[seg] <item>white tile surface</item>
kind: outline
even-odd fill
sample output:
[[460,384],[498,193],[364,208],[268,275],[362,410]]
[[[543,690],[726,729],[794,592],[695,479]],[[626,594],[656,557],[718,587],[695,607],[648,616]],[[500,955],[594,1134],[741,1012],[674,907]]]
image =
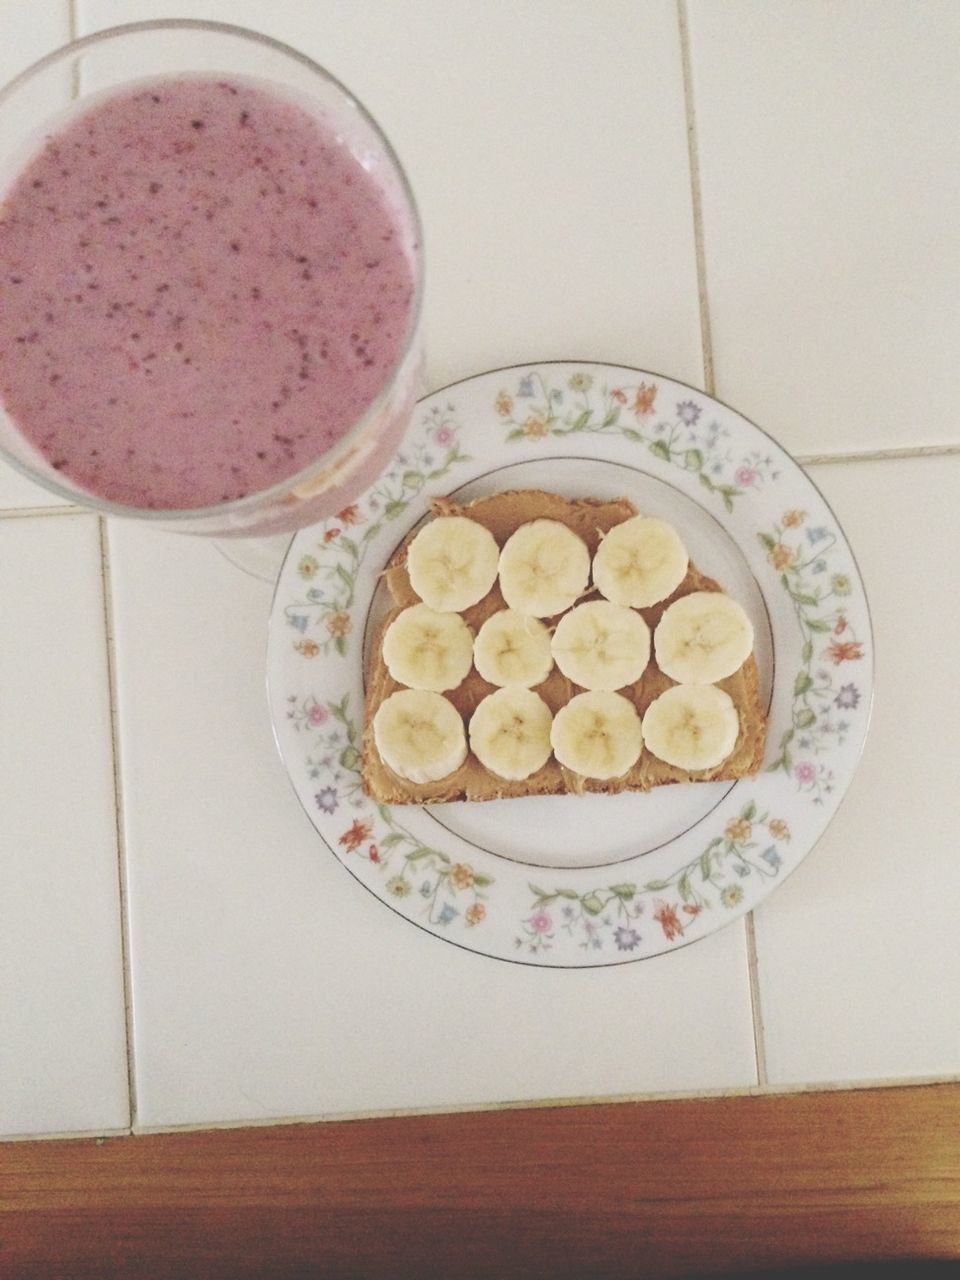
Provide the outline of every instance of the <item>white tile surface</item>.
[[69,0],[50,0],[42,5],[25,5],[16,0],[0,0],[0,19],[3,29],[3,38],[0,42],[0,85],[4,84],[35,60],[69,40]]
[[[210,544],[118,525],[111,530],[140,1127],[557,1097],[746,1087],[756,1080],[742,924],[654,962],[597,971],[542,971],[482,959],[421,934],[363,892],[321,844],[295,800],[271,740],[263,674],[269,590],[226,564]],[[433,386],[497,363],[574,354],[646,365],[697,383],[702,370],[676,6],[669,0],[606,0],[602,6],[361,0],[347,11],[332,0],[202,0],[189,13],[247,24],[297,44],[347,81],[383,122],[411,172],[428,228],[428,380]],[[904,5],[832,0],[687,0],[717,389],[800,453],[959,441],[958,419],[945,410],[958,343],[958,6],[947,0]],[[953,943],[960,899],[955,844],[959,698],[954,685],[956,600],[946,591],[932,607],[922,553],[945,583],[959,529],[960,457],[817,468],[860,557],[873,603],[880,662],[876,716],[860,775],[822,844],[756,915],[768,1079],[774,1085],[960,1074],[960,953]],[[128,1122],[111,755],[96,521],[86,516],[0,519],[0,1134],[122,1128]],[[0,0],[0,81],[67,37],[67,8]],[[175,0],[78,0],[80,30],[184,11]],[[0,466],[0,509],[50,501]],[[901,531],[904,495],[911,495],[909,532]],[[907,641],[919,629],[923,662]]]
[[875,0],[688,0],[709,297],[718,394],[773,431],[795,453],[830,452],[960,441],[960,419],[952,409],[960,329],[960,6],[953,0],[879,3]]
[[[380,120],[409,170],[425,222],[427,262],[426,333],[430,387],[499,365],[549,358],[590,358],[639,365],[697,383],[703,374],[677,16],[673,0],[608,0],[593,6],[527,0],[523,3],[450,4],[447,0],[358,0],[347,8],[335,0],[291,0],[268,5],[255,0],[199,0],[189,6],[190,16],[216,18],[262,30],[302,49],[347,82]],[[78,0],[82,32],[138,17],[182,16],[182,0]]]
[[144,1126],[269,1118],[548,1097],[751,1085],[756,1077],[742,924],[658,961],[608,970],[542,971],[475,956],[422,933],[364,892],[319,841],[285,777],[271,737],[263,678],[265,626],[270,591],[226,564],[209,544],[116,525],[111,532],[127,845],[139,1123]]
[[115,812],[97,519],[63,516],[0,519],[0,1135],[123,1128],[128,1120]]
[[47,490],[29,481],[7,463],[0,461],[0,510],[20,510],[53,507],[63,505],[59,499]]
[[[16,0],[0,0],[0,86],[4,85],[14,76],[38,58],[67,42],[69,37],[68,0],[46,0],[43,5],[24,4]],[[43,507],[59,505],[59,500],[42,488],[28,481],[6,463],[0,461],[0,509]],[[0,174],[0,188],[5,183]]]
[[769,1077],[774,1084],[960,1075],[960,948],[957,944],[960,892],[957,833],[960,818],[956,764],[960,756],[960,690],[956,678],[960,619],[953,548],[960,542],[960,456],[817,467],[812,474],[832,504],[858,555],[872,607],[878,660],[878,681],[873,720],[860,769],[846,800],[818,848],[756,914],[761,1001]]

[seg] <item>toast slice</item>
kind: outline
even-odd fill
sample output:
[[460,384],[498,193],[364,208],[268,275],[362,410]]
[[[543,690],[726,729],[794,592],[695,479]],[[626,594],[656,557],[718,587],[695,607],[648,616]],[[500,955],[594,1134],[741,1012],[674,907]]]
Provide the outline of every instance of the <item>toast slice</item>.
[[[638,762],[622,777],[606,781],[587,779],[562,766],[553,758],[524,781],[507,781],[487,771],[471,752],[459,769],[439,781],[417,785],[395,774],[381,759],[374,739],[373,718],[380,704],[401,686],[390,676],[382,656],[382,639],[386,629],[401,610],[418,602],[406,569],[407,538],[384,569],[385,581],[396,607],[386,617],[372,647],[366,687],[362,775],[364,791],[376,801],[388,804],[430,804],[461,800],[479,801],[521,796],[646,791],[654,787],[679,782],[733,780],[757,773],[763,758],[767,722],[760,699],[758,671],[753,654],[736,673],[716,683],[732,697],[740,718],[740,731],[733,751],[716,769],[688,772],[659,760],[644,747]],[[463,515],[487,527],[501,546],[520,525],[539,518],[561,521],[585,540],[592,558],[604,533],[638,512],[629,500],[573,499],[541,491],[516,489],[462,504],[443,498],[432,501],[434,515]],[[641,679],[619,691],[633,701],[641,717],[651,702],[675,682],[658,670],[653,655]],[[686,577],[674,593],[657,605],[639,610],[652,632],[664,610],[677,598],[696,591],[721,591],[722,587],[690,564]],[[460,713],[466,726],[478,703],[495,689],[472,668],[465,680],[446,695]],[[581,690],[555,667],[536,690],[554,713]],[[485,598],[462,613],[474,634],[490,615],[506,606],[496,582]]]

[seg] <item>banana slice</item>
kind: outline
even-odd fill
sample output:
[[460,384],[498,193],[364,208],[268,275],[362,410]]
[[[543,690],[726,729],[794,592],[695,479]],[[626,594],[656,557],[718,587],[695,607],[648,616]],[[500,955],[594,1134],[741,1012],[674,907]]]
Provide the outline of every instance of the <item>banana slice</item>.
[[754,636],[752,624],[741,606],[723,592],[695,592],[677,600],[665,610],[655,630],[654,649],[657,664],[666,675],[679,682],[710,684],[736,672],[753,650]]
[[570,608],[585,590],[589,579],[590,559],[588,548],[581,538],[560,521],[538,519],[520,526],[507,540],[500,555],[499,566],[500,589],[507,605],[516,612],[540,618],[553,616]]
[[407,569],[413,589],[423,602],[438,612],[456,612],[470,607],[486,595],[496,580],[499,558],[499,548],[491,532],[478,522],[460,516],[448,516],[434,518],[420,530],[407,549]]
[[647,665],[650,653],[650,630],[639,613],[604,600],[580,604],[562,617],[553,635],[552,652],[559,670],[576,684],[587,690],[617,690],[639,679]]
[[479,629],[474,646],[474,663],[478,672],[483,679],[494,685],[531,687],[540,683],[546,678],[553,666],[550,633],[544,624],[536,618],[505,609],[490,616]]
[[465,761],[467,752],[466,738],[461,717],[451,702],[437,692],[405,689],[393,693],[382,702],[373,719],[374,738],[379,754],[386,765],[398,775],[416,784],[438,781],[452,773]]
[[604,780],[620,777],[634,765],[639,757],[643,742],[640,718],[632,702],[618,693],[607,691],[589,691],[575,696],[555,714],[551,731],[551,741],[557,761],[583,777]]
[[530,689],[513,686],[498,689],[481,701],[474,712],[469,725],[470,748],[483,766],[498,777],[515,781],[526,779],[545,764],[551,754],[551,712],[544,700]]
[[603,537],[593,560],[593,580],[600,593],[611,602],[624,606],[638,608],[648,607],[666,598],[680,585],[687,573],[689,561],[688,554],[678,534],[671,525],[657,518],[638,515],[615,526]]
[[455,613],[438,613],[424,604],[417,604],[403,610],[388,627],[382,642],[383,657],[388,670],[394,680],[413,689],[440,692],[456,688],[470,671],[473,660],[473,634],[461,616]]
[[723,762],[733,750],[739,733],[739,718],[734,702],[727,693],[712,684],[679,684],[668,689],[652,702],[645,712],[642,723],[643,737],[648,750],[660,759],[679,768],[696,771],[712,768]]

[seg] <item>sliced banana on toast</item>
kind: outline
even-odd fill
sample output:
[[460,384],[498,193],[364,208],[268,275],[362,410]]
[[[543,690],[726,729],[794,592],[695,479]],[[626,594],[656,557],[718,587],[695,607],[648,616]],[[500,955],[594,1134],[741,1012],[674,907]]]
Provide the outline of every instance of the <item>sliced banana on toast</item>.
[[461,516],[438,516],[422,527],[407,548],[406,566],[412,588],[422,601],[437,612],[457,612],[468,608],[486,596],[496,580],[500,553],[497,543],[490,531],[478,522]]
[[590,553],[584,540],[558,520],[538,519],[522,525],[508,538],[500,554],[499,567],[500,590],[507,605],[517,612],[539,618],[552,617],[570,608],[586,590],[590,574]]
[[551,753],[551,732],[552,714],[546,702],[532,690],[517,686],[499,688],[481,701],[472,715],[469,726],[470,748],[483,766],[497,777],[514,781],[524,780],[544,766]]
[[657,665],[670,678],[682,683],[710,684],[730,676],[740,668],[753,650],[754,636],[752,624],[742,607],[723,592],[701,591],[684,596],[667,607],[655,629],[654,648]]
[[451,702],[438,692],[404,689],[390,694],[378,708],[373,719],[373,730],[376,747],[384,763],[399,776],[415,784],[423,784],[441,780],[457,770],[467,757],[466,735],[460,714]]
[[549,674],[553,666],[550,632],[542,621],[534,617],[521,614],[511,609],[505,609],[492,614],[481,626],[476,637],[473,654],[474,664],[480,676],[493,685],[530,687],[540,684]]
[[642,731],[646,748],[659,759],[678,768],[693,771],[700,771],[716,767],[730,755],[736,744],[739,731],[739,717],[734,702],[726,692],[711,684],[678,684],[668,689],[651,703],[643,716]]
[[552,645],[553,656],[560,671],[575,684],[586,690],[618,690],[639,680],[649,661],[650,649],[650,630],[641,615],[633,610],[602,600],[580,604],[560,619],[553,636]]
[[602,539],[593,560],[593,578],[595,586],[606,599],[616,604],[636,608],[651,606],[667,598],[684,580],[690,563],[687,551],[673,526],[659,518],[637,515],[614,526]]
[[588,691],[575,696],[557,712],[553,719],[551,738],[554,754],[558,762],[575,773],[590,779],[607,780],[621,777],[638,761],[643,743],[641,721],[634,704],[621,694],[608,691]]
[[[383,803],[429,802],[430,797],[488,799],[504,795],[582,791],[588,779],[593,791],[644,790],[665,782],[746,776],[760,768],[766,724],[758,699],[753,626],[744,610],[695,567],[674,527],[659,518],[635,515],[628,500],[567,499],[531,490],[484,497],[464,506],[438,499],[433,517],[387,567],[406,578],[389,589],[402,609],[383,630],[365,737],[381,759],[365,756],[364,787]],[[646,705],[663,682],[658,672],[675,683]],[[386,697],[390,684],[406,686]]]
[[413,689],[441,692],[455,689],[465,678],[472,667],[474,636],[459,613],[438,613],[423,603],[405,608],[388,626],[382,642],[382,654],[388,670],[394,681]]

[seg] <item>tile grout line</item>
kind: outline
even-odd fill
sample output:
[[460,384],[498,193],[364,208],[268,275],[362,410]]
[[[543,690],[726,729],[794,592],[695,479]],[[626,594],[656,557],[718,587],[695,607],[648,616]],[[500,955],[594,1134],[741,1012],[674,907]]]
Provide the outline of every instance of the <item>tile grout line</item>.
[[44,518],[50,516],[74,516],[82,514],[89,514],[89,510],[79,506],[62,504],[53,506],[11,508],[0,508],[0,519]]
[[[681,59],[695,251],[704,381],[704,388],[708,395],[715,395],[716,385],[706,261],[701,182],[699,170],[699,150],[696,120],[687,0],[677,0],[677,16]],[[756,938],[752,911],[744,918],[751,1019],[758,1089],[766,1089],[768,1080],[758,975]]]
[[106,518],[101,516],[98,520],[100,548],[103,607],[114,781],[115,821],[120,919],[120,931],[128,1100],[131,1130],[136,1125],[137,1109],[136,1076],[134,1055],[133,999],[128,920],[128,892],[126,870],[126,848],[123,815],[123,788],[118,726],[117,689],[112,586],[112,579]]
[[932,457],[953,456],[960,454],[960,444],[892,447],[837,453],[795,454],[793,460],[804,466],[839,464]]
[[688,157],[701,336],[704,388],[708,395],[715,395],[715,375],[707,279],[698,146],[689,35],[689,27],[686,0],[677,0],[677,12],[688,152]]
[[[715,395],[716,384],[706,265],[705,242],[699,160],[687,0],[677,0],[677,13],[688,151],[688,159],[695,251],[704,381],[704,388],[708,395]],[[752,911],[744,918],[751,1017],[758,1088],[766,1088],[768,1080],[758,975],[756,938]]]
[[709,1089],[630,1093],[625,1094],[560,1096],[535,1099],[511,1099],[489,1102],[327,1113],[307,1113],[293,1116],[138,1126],[131,1136],[266,1129],[294,1125],[333,1125],[368,1120],[403,1119],[432,1116],[440,1117],[536,1110],[575,1109],[584,1107],[711,1102],[742,1098],[784,1098],[811,1094],[838,1093],[960,1085],[960,1075],[948,1074],[872,1080],[868,1079],[759,1086],[722,1086]]
[[68,1141],[93,1138],[100,1145],[115,1138],[133,1138],[180,1134],[195,1134],[301,1126],[329,1126],[367,1120],[393,1120],[554,1109],[573,1109],[597,1106],[652,1105],[675,1103],[708,1103],[741,1098],[787,1098],[803,1095],[960,1086],[960,1075],[953,1073],[901,1077],[861,1078],[754,1086],[726,1086],[688,1090],[590,1095],[565,1095],[532,1099],[507,1099],[497,1101],[415,1107],[385,1108],[364,1111],[297,1113],[265,1117],[145,1125],[106,1129],[49,1131],[0,1135],[0,1146],[24,1143]]
[[[921,458],[952,457],[960,455],[960,443],[954,444],[894,447],[839,453],[792,454],[794,461],[803,466],[839,465],[878,461],[891,461]],[[90,508],[73,504],[58,504],[38,507],[0,507],[0,521],[29,518],[53,518],[91,514]]]
[[758,1087],[765,1090],[769,1084],[759,979],[757,946],[754,914],[751,910],[745,917],[745,930],[747,953],[748,975]]
[[138,1126],[130,1135],[135,1138],[167,1134],[184,1134],[267,1129],[278,1127],[348,1124],[370,1120],[398,1120],[432,1117],[457,1116],[540,1110],[569,1110],[599,1106],[651,1105],[718,1102],[742,1098],[787,1098],[802,1095],[936,1087],[960,1085],[960,1076],[955,1075],[915,1077],[767,1086],[723,1087],[701,1090],[589,1096],[566,1096],[493,1102],[334,1113],[311,1113],[278,1119],[274,1117],[194,1123]]

